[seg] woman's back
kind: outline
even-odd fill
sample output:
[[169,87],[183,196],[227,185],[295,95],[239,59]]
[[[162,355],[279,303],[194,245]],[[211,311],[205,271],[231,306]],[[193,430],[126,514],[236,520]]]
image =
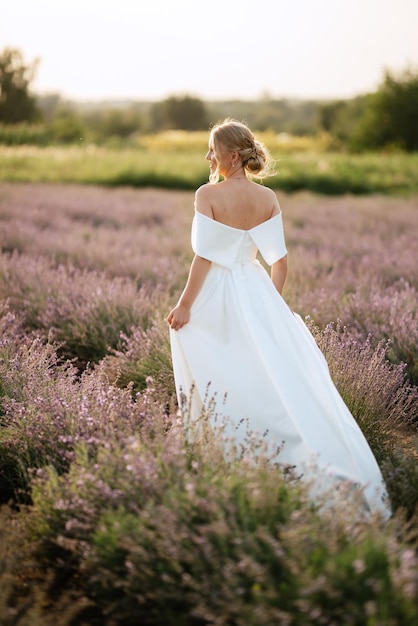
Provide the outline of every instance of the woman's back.
[[277,197],[271,189],[243,178],[236,178],[213,185],[204,185],[201,189],[200,199],[195,206],[197,210],[228,226],[244,230],[249,230],[269,219],[280,211]]

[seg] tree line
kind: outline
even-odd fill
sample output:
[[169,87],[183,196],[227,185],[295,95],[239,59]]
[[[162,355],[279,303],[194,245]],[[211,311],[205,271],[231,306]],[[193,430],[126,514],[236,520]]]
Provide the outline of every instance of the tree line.
[[168,130],[183,130],[188,131],[207,130],[212,122],[228,116],[246,120],[257,131],[270,130],[277,133],[283,132],[300,136],[327,133],[334,147],[354,151],[393,149],[408,151],[418,151],[418,69],[409,68],[396,74],[387,70],[378,89],[374,92],[350,99],[323,101],[276,99],[266,95],[255,101],[228,101],[206,102],[192,95],[171,95],[159,102],[76,103],[64,100],[59,94],[38,95],[31,92],[30,85],[36,73],[38,61],[27,63],[18,49],[5,48],[0,54],[0,143],[71,143],[84,138],[98,143],[111,141],[126,142],[141,134],[156,133]]

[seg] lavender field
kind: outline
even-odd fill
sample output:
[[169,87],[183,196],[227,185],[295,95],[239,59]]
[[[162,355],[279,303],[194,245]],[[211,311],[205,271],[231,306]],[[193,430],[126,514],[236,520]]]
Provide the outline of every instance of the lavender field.
[[69,185],[1,183],[0,190],[0,493],[1,500],[0,587],[0,624],[41,625],[263,626],[290,625],[409,625],[418,622],[418,340],[416,235],[418,224],[418,197],[347,196],[325,197],[308,193],[278,194],[283,211],[289,259],[289,276],[284,295],[290,306],[305,318],[329,363],[333,379],[369,441],[384,474],[393,507],[392,520],[361,516],[347,502],[334,508],[312,503],[295,475],[269,462],[251,439],[252,463],[239,450],[233,460],[222,455],[221,433],[200,443],[188,437],[176,403],[165,316],[176,300],[185,281],[192,256],[189,233],[193,214],[193,192]]

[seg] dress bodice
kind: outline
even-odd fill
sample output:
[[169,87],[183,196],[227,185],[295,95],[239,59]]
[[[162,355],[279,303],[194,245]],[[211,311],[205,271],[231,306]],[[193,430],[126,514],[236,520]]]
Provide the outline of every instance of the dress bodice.
[[283,231],[282,214],[280,213],[251,229],[247,230],[238,229],[216,221],[196,211],[192,227],[192,247],[195,254],[222,266],[229,268],[254,261],[259,250],[265,261],[270,265],[287,254]]

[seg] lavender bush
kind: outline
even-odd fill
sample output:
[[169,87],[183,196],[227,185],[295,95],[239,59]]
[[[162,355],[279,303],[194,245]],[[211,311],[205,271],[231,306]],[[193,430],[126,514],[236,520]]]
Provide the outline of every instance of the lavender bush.
[[44,344],[39,337],[32,335],[20,335],[16,332],[20,327],[14,315],[4,307],[0,327],[2,334],[0,349],[1,408],[2,412],[0,434],[0,497],[4,503],[11,498],[26,499],[29,494],[30,470],[50,465],[60,473],[68,471],[74,459],[74,449],[80,442],[86,444],[92,453],[110,437],[135,433],[147,415],[148,401],[144,395],[142,403],[134,398],[130,386],[123,389],[111,385],[103,368],[89,369],[80,376],[78,371],[69,361],[61,362],[53,344]]
[[0,547],[0,613],[5,624],[166,625],[337,624],[409,624],[417,621],[418,594],[416,529],[418,500],[416,351],[418,268],[411,253],[417,212],[416,199],[360,198],[321,198],[306,194],[281,196],[289,250],[290,270],[285,296],[294,310],[311,317],[310,328],[327,358],[335,383],[367,437],[385,476],[395,515],[390,522],[359,516],[355,503],[325,507],[311,501],[306,490],[291,473],[268,462],[264,451],[249,440],[249,453],[225,458],[221,431],[197,444],[179,423],[165,316],[183,285],[191,256],[189,240],[193,194],[89,188],[3,185],[0,195],[0,501],[13,500],[14,510],[0,510],[3,535]]
[[109,380],[123,387],[131,384],[134,390],[143,390],[147,384],[147,380],[151,380],[153,388],[157,390],[159,398],[169,403],[175,396],[175,390],[171,358],[171,352],[166,321],[161,317],[156,316],[150,328],[141,328],[135,327],[131,328],[129,334],[122,333],[120,337],[120,349],[113,351],[102,360],[101,367],[106,374]]
[[409,426],[415,426],[418,421],[418,389],[407,382],[405,375],[405,368],[403,364],[393,365],[387,358],[389,347],[382,342],[374,349],[369,339],[362,344],[352,338],[346,327],[342,328],[340,324],[328,324],[322,332],[308,320],[307,321],[316,340],[327,360],[332,378],[344,400],[365,434],[377,458],[386,456],[398,433],[407,432]]
[[3,257],[0,261],[0,293],[7,295],[10,306],[19,311],[24,320],[25,328],[40,331],[44,339],[52,340],[60,344],[60,351],[67,359],[76,358],[81,367],[89,362],[99,362],[110,350],[119,347],[121,332],[128,333],[132,326],[145,328],[151,323],[151,319],[160,304],[161,289],[147,285],[138,288],[133,281],[123,277],[108,278],[102,273],[79,269],[68,265],[55,268],[47,261],[41,257],[34,259],[23,254]]
[[407,372],[412,382],[417,383],[418,315],[417,311],[418,267],[416,260],[414,236],[418,226],[417,199],[360,198],[354,203],[352,196],[344,196],[333,199],[316,198],[308,194],[301,194],[292,198],[284,198],[283,205],[291,270],[285,293],[295,309],[305,315],[309,314],[323,328],[331,321],[341,321],[353,338],[362,342],[368,339],[375,348],[382,340],[390,342],[388,355],[394,363],[407,363]]
[[[59,477],[53,469],[40,475],[34,486],[35,509],[28,520],[42,560],[57,569],[71,565],[74,576],[81,577],[88,595],[112,624],[236,624],[313,624],[317,623],[360,624],[366,613],[372,615],[376,624],[384,620],[416,619],[417,557],[404,539],[394,540],[393,530],[378,518],[360,518],[356,502],[345,498],[322,510],[321,503],[312,504],[304,488],[257,450],[232,464],[224,462],[218,455],[222,442],[208,436],[201,444],[189,445],[182,427],[173,421],[165,433],[166,419],[159,413],[134,437],[109,441],[93,459],[80,447],[69,473]],[[147,430],[152,423],[152,436]]]
[[34,259],[42,257],[51,261],[53,266],[68,264],[77,268],[105,273],[109,277],[129,277],[139,286],[144,283],[157,284],[166,288],[179,274],[178,265],[187,250],[189,235],[187,228],[190,219],[183,209],[186,198],[189,202],[190,194],[145,190],[140,193],[128,188],[115,191],[81,186],[15,185],[3,184],[0,200],[0,246],[4,253],[25,253]]
[[46,572],[39,569],[33,554],[33,548],[25,528],[24,515],[19,514],[4,506],[0,508],[0,525],[2,529],[2,539],[0,543],[0,623],[4,626],[57,626],[94,623],[88,618],[92,615],[93,604],[81,591],[75,588],[64,590],[59,594],[51,592],[54,585],[61,586],[64,579],[57,580],[52,570]]

